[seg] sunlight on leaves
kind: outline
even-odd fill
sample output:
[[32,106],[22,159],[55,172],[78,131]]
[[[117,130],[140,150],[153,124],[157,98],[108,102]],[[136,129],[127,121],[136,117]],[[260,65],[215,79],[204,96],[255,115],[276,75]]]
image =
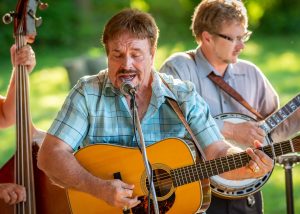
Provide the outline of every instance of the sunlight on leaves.
[[271,54],[268,58],[268,59],[265,63],[265,64],[269,69],[270,71],[274,72],[282,70],[285,71],[300,72],[300,63],[299,58],[300,56],[293,52],[285,52],[279,55],[275,55]]
[[46,94],[53,93],[63,93],[69,88],[67,72],[66,71],[63,67],[54,67],[50,68],[45,68],[39,71],[32,74],[30,79],[31,85],[31,86],[35,85],[32,87],[33,95],[37,95],[42,96]]
[[254,42],[250,42],[252,41],[246,43],[246,46],[243,52],[242,53],[242,57],[243,59],[247,59],[259,56],[260,54],[261,56],[262,48],[259,44],[258,44]]
[[0,79],[0,84],[1,88],[4,87],[5,83],[4,84],[4,79]]
[[[62,104],[69,90],[69,85],[68,76],[66,70],[62,67],[55,67],[51,68],[46,68],[39,71],[31,75],[31,86],[33,86],[31,92],[31,101],[32,117],[34,122],[37,121],[36,125],[40,128],[44,129],[48,129],[53,120]],[[42,111],[37,109],[43,109]]]
[[168,46],[160,46],[157,51],[156,55],[155,64],[155,68],[158,69],[159,69],[163,62],[172,54],[177,52],[181,52],[186,50],[186,48],[185,44],[181,42],[176,42],[172,47]]
[[248,10],[249,22],[251,22],[251,25],[256,26],[260,25],[259,24],[259,22],[264,13],[264,9],[261,5],[260,2],[250,1],[252,2],[248,2]]
[[12,126],[12,127],[2,130],[0,130],[0,137],[1,135],[0,144],[0,167],[4,165],[14,153],[15,151],[16,146],[15,143],[15,126]]
[[[265,202],[264,209],[265,213],[269,213],[276,214],[286,213],[285,206],[286,208],[286,198],[281,196],[286,195],[285,190],[285,170],[282,166],[276,165],[273,172],[268,181],[263,187],[262,189],[264,197],[264,204]],[[293,167],[293,183],[294,187],[299,186],[300,182],[300,165],[297,165]],[[294,191],[294,196],[295,202],[300,200],[300,193],[299,191]],[[300,204],[298,203],[294,203],[295,209],[296,210],[300,210]],[[268,197],[267,199],[266,196],[272,196],[272,200],[271,201]],[[297,188],[294,188],[294,190],[297,190]],[[278,206],[274,206],[275,203]]]
[[98,47],[92,47],[94,48],[90,48],[88,51],[88,56],[93,57],[98,57],[103,54],[101,50],[103,50]]
[[134,8],[144,11],[149,11],[149,7],[150,8],[148,4],[143,0],[131,0],[130,6],[132,7],[130,8]]

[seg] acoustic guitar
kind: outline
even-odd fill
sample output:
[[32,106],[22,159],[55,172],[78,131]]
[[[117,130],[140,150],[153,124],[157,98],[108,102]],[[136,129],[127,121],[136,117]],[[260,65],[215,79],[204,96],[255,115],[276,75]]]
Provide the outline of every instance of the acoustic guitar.
[[[203,213],[209,206],[211,195],[210,187],[208,178],[212,176],[245,166],[247,165],[251,158],[244,152],[207,161],[195,162],[191,149],[184,140],[176,138],[168,138],[147,147],[148,158],[154,173],[153,179],[158,199],[160,213],[194,213],[198,210]],[[135,184],[134,195],[139,197],[142,202],[130,211],[139,214],[148,212],[148,182],[143,163],[142,156],[137,148],[126,147],[107,144],[95,144],[83,148],[76,152],[75,157],[82,166],[94,175],[104,179],[114,179],[119,178],[129,184]],[[109,205],[105,202],[86,193],[71,189],[67,189],[70,206],[73,214],[77,214],[84,213],[88,214],[109,213],[122,213],[121,209]],[[300,135],[291,140],[269,145],[259,148],[271,158],[285,154],[300,151]],[[154,213],[152,208],[151,213]]]

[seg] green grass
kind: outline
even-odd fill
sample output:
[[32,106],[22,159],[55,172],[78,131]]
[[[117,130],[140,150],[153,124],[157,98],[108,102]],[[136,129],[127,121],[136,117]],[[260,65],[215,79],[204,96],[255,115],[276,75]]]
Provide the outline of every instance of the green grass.
[[[285,169],[281,166],[277,165],[274,170],[270,178],[267,182],[262,188],[264,200],[264,210],[266,214],[280,214],[287,213],[286,203],[285,180]],[[300,193],[299,189],[300,185],[300,165],[295,165],[297,166],[294,166],[292,171],[293,175],[293,185],[294,205],[295,213],[299,213],[300,209]]]
[[[30,81],[31,85],[30,92],[30,101],[32,118],[37,127],[47,130],[57,113],[70,87],[67,72],[63,65],[66,59],[83,55],[93,56],[99,54],[99,50],[94,48],[77,50],[71,49],[66,50],[61,47],[57,48],[42,49],[34,47],[37,57],[37,65],[35,70],[30,76]],[[295,96],[300,90],[300,52],[300,37],[289,37],[273,37],[265,39],[258,37],[254,38],[249,42],[241,58],[248,59],[258,65],[268,78],[280,96],[282,105]],[[265,214],[277,214],[286,213],[284,170],[282,167],[276,166],[269,180],[263,187]],[[157,52],[155,66],[158,68],[167,57],[174,52],[187,50],[196,46],[191,37],[189,42],[181,42],[171,41],[161,44]],[[0,167],[13,154],[15,147],[14,127],[0,131]],[[1,65],[0,94],[5,94],[10,75],[11,66],[9,58],[4,58]],[[300,212],[300,166],[296,165],[293,171],[295,213]]]
[[285,104],[290,99],[297,94],[300,90],[300,61],[299,63],[300,55],[299,51],[300,45],[300,40],[299,36],[287,36],[283,38],[280,37],[263,39],[264,38],[257,38],[255,42],[251,42],[247,43],[247,47],[242,57],[251,61],[258,65],[265,74],[272,84],[280,96],[281,104]]
[[[30,81],[31,85],[30,90],[30,96],[31,116],[33,121],[36,126],[42,129],[47,130],[56,115],[59,108],[62,104],[69,89],[69,84],[66,71],[63,67],[55,67],[49,68],[42,69],[37,72],[32,73],[30,76]],[[13,127],[4,130],[0,130],[1,141],[0,144],[0,154],[2,154],[0,157],[0,167],[4,164],[13,153],[15,149],[15,127]]]

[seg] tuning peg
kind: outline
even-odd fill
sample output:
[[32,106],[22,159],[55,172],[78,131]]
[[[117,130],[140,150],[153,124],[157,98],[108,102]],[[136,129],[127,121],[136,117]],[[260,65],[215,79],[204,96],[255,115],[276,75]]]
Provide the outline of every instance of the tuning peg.
[[39,1],[38,5],[39,3],[39,8],[40,10],[44,10],[48,8],[48,4],[46,3],[44,3],[40,1]]
[[35,18],[35,23],[36,27],[37,27],[41,26],[42,22],[43,22],[41,17],[37,17],[39,18]]
[[13,12],[6,13],[2,18],[3,23],[8,24],[10,24],[13,20],[14,16],[16,15],[15,12],[11,11]]
[[31,10],[27,12],[29,13],[28,14],[33,18],[35,22],[35,26],[38,27],[42,24],[42,18],[40,17],[36,17],[36,16],[32,10]]

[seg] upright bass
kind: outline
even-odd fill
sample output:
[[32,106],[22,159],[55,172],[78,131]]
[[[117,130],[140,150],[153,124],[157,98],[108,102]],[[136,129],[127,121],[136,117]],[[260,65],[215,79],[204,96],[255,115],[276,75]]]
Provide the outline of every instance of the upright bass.
[[[47,176],[37,168],[37,153],[39,145],[43,138],[44,132],[37,130],[33,125],[30,116],[29,93],[29,80],[26,66],[19,65],[15,68],[16,84],[16,154],[0,169],[0,183],[16,183],[25,187],[27,197],[26,202],[22,202],[15,205],[9,205],[0,200],[0,212],[3,214],[66,214],[70,213],[65,190],[53,185]],[[44,9],[48,6],[39,0],[19,0],[17,3],[16,11],[5,14],[2,20],[7,24],[14,19],[14,33],[16,48],[18,50],[27,44],[34,42],[36,34],[35,26],[41,24],[41,18],[36,18],[36,10],[38,5],[40,9]]]

